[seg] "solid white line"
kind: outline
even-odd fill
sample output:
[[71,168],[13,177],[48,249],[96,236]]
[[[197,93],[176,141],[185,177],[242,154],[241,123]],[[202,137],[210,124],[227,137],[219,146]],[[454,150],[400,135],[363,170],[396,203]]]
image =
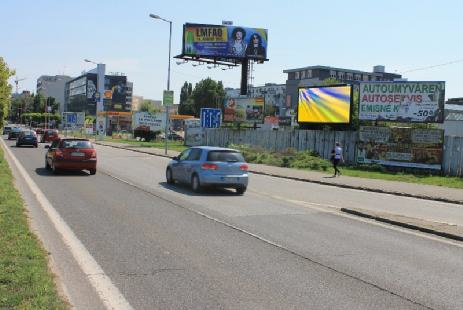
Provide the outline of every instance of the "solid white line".
[[1,137],[0,138],[3,148],[7,154],[14,163],[32,192],[36,197],[43,210],[46,212],[51,222],[54,224],[55,228],[60,234],[63,241],[69,248],[73,256],[87,277],[105,306],[109,309],[133,309],[132,307],[106,274],[96,261],[66,223],[61,217],[36,184],[30,177],[19,161],[16,158]]

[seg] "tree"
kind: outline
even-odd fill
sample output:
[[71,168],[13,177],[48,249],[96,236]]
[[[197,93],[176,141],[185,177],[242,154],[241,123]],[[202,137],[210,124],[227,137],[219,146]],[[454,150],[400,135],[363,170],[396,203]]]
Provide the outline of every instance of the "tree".
[[226,95],[223,85],[221,81],[217,82],[210,78],[202,80],[196,84],[194,89],[192,93],[193,103],[193,111],[195,116],[199,117],[201,107],[202,108],[220,108],[223,101]]
[[10,69],[2,57],[0,57],[0,127],[3,127],[3,121],[8,115],[9,108],[11,103],[11,95],[12,87],[8,84],[8,79],[15,74],[14,70]]
[[39,92],[34,96],[31,97],[33,97],[32,112],[38,113],[42,113],[46,112],[45,109],[45,104],[46,100],[44,96]]
[[194,115],[194,107],[192,95],[193,90],[192,88],[192,84],[185,81],[185,82],[181,89],[180,94],[180,101],[178,109],[178,113],[180,114],[187,115]]

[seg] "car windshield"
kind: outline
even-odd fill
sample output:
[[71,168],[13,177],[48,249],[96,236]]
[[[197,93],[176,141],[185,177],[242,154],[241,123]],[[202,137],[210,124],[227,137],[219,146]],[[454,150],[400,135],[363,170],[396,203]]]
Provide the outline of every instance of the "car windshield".
[[236,151],[226,150],[215,150],[209,152],[207,158],[208,161],[230,162],[243,162],[245,161],[241,153]]
[[24,134],[22,135],[27,136],[35,136],[36,135],[34,131],[26,131],[22,133]]
[[64,141],[63,142],[63,148],[67,149],[70,148],[93,148],[92,144],[88,141],[84,140],[66,140]]

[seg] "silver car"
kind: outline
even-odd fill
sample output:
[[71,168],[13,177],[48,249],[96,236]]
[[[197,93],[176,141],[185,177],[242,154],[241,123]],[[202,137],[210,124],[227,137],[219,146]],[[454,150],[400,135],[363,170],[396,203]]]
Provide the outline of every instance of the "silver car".
[[173,158],[166,168],[166,178],[168,183],[173,183],[177,181],[183,183],[191,184],[193,191],[198,192],[204,187],[234,188],[238,194],[242,194],[246,191],[248,184],[248,166],[245,161],[242,154],[237,150],[226,148],[203,146],[189,148],[183,151],[180,155]]

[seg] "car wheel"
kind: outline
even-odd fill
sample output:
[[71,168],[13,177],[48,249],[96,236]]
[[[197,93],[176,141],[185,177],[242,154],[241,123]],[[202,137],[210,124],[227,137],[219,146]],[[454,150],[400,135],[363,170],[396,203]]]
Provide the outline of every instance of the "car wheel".
[[45,169],[50,170],[51,168],[46,158],[45,160]]
[[168,184],[172,184],[176,181],[173,178],[172,172],[171,168],[167,168],[166,171],[166,180]]
[[236,188],[236,193],[239,195],[243,195],[245,192],[247,188],[248,187],[243,186],[239,186],[241,187]]
[[38,144],[34,144],[34,147],[37,148],[38,148]]
[[197,193],[201,191],[201,187],[199,178],[197,174],[193,174],[192,178],[191,179],[191,187],[193,191]]
[[96,169],[89,169],[90,175],[95,175],[96,173]]

